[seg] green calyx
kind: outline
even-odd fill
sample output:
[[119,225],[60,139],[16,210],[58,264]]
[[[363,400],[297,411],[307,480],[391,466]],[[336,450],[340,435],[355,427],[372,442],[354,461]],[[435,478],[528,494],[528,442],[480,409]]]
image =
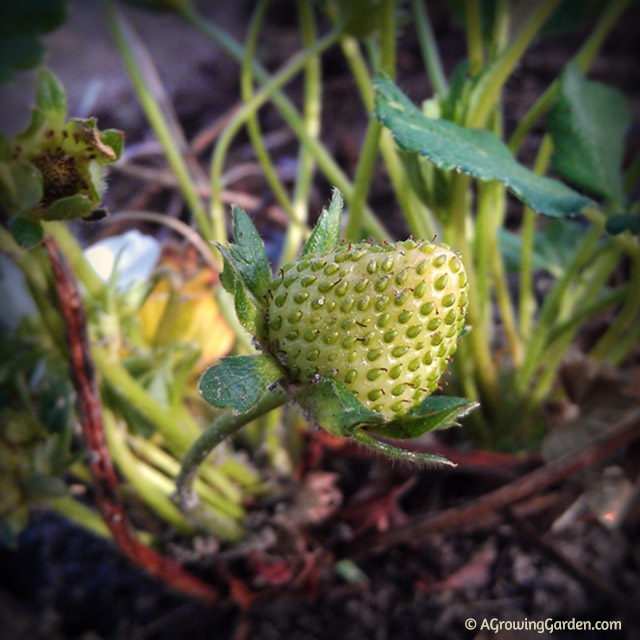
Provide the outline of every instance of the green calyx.
[[349,436],[382,453],[400,458],[434,462],[448,462],[436,456],[412,455],[372,436],[396,439],[414,438],[430,430],[448,427],[477,405],[462,398],[432,397],[463,332],[468,298],[468,283],[465,268],[457,255],[444,245],[409,240],[391,244],[339,244],[342,198],[336,191],[328,209],[323,212],[298,261],[284,267],[273,280],[262,241],[246,213],[235,207],[233,215],[236,243],[228,248],[219,246],[225,266],[220,282],[232,294],[239,321],[254,337],[263,354],[226,358],[203,374],[199,390],[209,403],[240,415],[271,404],[268,399],[273,394],[294,399],[301,406],[310,420],[338,436]]

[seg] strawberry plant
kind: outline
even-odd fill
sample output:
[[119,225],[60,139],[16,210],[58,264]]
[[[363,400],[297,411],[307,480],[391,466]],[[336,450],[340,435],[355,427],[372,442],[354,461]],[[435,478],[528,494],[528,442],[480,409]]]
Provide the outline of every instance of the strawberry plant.
[[[103,167],[121,158],[124,137],[116,130],[99,131],[95,119],[67,119],[64,91],[52,72],[39,69],[33,121],[21,135],[0,137],[0,196],[9,230],[0,229],[0,246],[21,271],[36,312],[12,326],[12,336],[0,344],[3,354],[14,347],[31,358],[11,358],[0,369],[5,430],[0,441],[12,487],[0,508],[11,516],[11,540],[25,523],[28,504],[48,501],[104,534],[95,513],[81,509],[56,476],[69,472],[87,484],[90,465],[75,458],[69,411],[47,420],[44,408],[53,389],[70,403],[70,380],[93,369],[71,360],[79,351],[96,364],[105,448],[142,503],[184,536],[203,530],[231,542],[243,536],[244,497],[265,489],[254,466],[236,457],[228,442],[204,465],[208,453],[241,428],[253,445],[266,433],[269,461],[290,472],[296,457],[274,436],[279,408],[291,399],[313,423],[394,459],[446,464],[445,458],[406,450],[395,443],[449,426],[468,413],[464,430],[476,445],[515,450],[539,445],[545,430],[544,405],[563,394],[558,374],[565,355],[596,317],[609,320],[584,347],[595,364],[619,365],[632,352],[640,333],[640,258],[637,190],[639,155],[626,162],[625,137],[634,119],[621,92],[588,77],[596,54],[631,1],[580,4],[557,0],[529,3],[448,1],[449,8],[464,27],[466,56],[446,75],[426,3],[419,0],[298,0],[299,51],[273,72],[258,59],[269,1],[255,3],[243,45],[201,15],[189,0],[132,0],[127,4],[172,12],[239,64],[240,105],[223,124],[204,169],[159,88],[162,81],[118,2],[103,0],[104,19],[184,204],[183,219],[156,212],[117,212],[112,218],[164,225],[197,248],[203,278],[188,278],[167,262],[126,288],[114,267],[102,280],[65,224],[102,215]],[[512,123],[503,101],[504,88],[532,44],[550,34],[588,23],[592,24],[583,44],[519,121]],[[351,175],[331,153],[320,124],[327,99],[321,66],[328,52],[338,53],[351,74],[366,126]],[[230,164],[239,132],[245,131],[283,224],[283,246],[270,246],[270,260],[249,212],[231,207],[234,243],[228,239]],[[39,38],[65,18],[64,2],[34,2],[3,7],[0,33],[13,36],[0,54],[0,82],[43,58]],[[56,246],[67,256],[80,283],[89,334],[84,347],[49,302],[55,283],[67,282],[49,266],[61,264]],[[297,144],[294,171],[285,179],[259,116],[264,107],[281,119]],[[408,31],[414,34],[424,71],[411,86],[396,67]],[[337,189],[315,226],[310,212],[313,188],[324,190]],[[389,178],[390,196],[384,210],[370,197],[377,170]],[[290,81],[302,76],[300,101],[286,93]],[[522,143],[532,137],[533,160],[522,160]],[[207,307],[185,299],[195,285]],[[119,244],[111,263],[125,265],[125,249]],[[542,294],[535,285],[541,273],[551,284]],[[81,306],[79,293],[61,311]],[[542,139],[530,135],[544,124]]]
[[339,243],[342,197],[336,192],[296,261],[281,268],[273,282],[265,249],[255,228],[242,208],[233,209],[235,241],[228,249],[219,244],[225,266],[221,281],[233,298],[238,320],[252,335],[263,354],[229,356],[203,373],[199,390],[208,402],[227,411],[217,418],[187,454],[177,483],[179,500],[185,506],[194,504],[189,489],[199,463],[224,439],[255,418],[293,399],[302,407],[309,420],[340,437],[348,437],[385,455],[415,462],[448,463],[442,456],[407,451],[374,436],[396,439],[413,438],[433,430],[448,427],[476,406],[474,402],[461,398],[432,396],[463,332],[468,298],[468,283],[465,268],[457,255],[445,246],[410,240],[397,243]]

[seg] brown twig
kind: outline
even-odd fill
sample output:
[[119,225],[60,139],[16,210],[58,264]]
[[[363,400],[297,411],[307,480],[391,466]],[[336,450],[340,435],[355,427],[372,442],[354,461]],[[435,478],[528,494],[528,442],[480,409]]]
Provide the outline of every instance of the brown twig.
[[171,559],[161,556],[138,540],[125,512],[119,495],[118,480],[105,439],[101,400],[97,385],[94,365],[89,346],[85,312],[74,275],[68,262],[55,240],[47,238],[44,243],[51,262],[62,316],[64,321],[74,387],[77,397],[78,411],[86,445],[89,451],[89,463],[95,485],[99,510],[117,544],[127,557],[169,585],[189,595],[211,604],[218,599],[217,591],[191,574]]
[[389,548],[402,543],[414,542],[429,532],[464,528],[465,524],[479,520],[488,515],[495,515],[510,506],[546,489],[568,476],[606,458],[622,446],[640,437],[640,409],[634,409],[615,424],[604,434],[578,450],[569,453],[488,494],[459,507],[455,507],[436,513],[416,518],[405,525],[378,535],[355,540],[339,554],[344,557],[352,557],[373,550]]

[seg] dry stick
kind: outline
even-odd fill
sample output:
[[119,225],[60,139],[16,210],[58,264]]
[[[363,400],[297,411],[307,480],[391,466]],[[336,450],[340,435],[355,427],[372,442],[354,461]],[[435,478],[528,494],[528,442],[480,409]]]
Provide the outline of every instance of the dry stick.
[[98,507],[117,544],[127,557],[144,568],[150,573],[176,589],[207,603],[214,603],[218,598],[217,591],[194,576],[172,560],[161,556],[138,540],[124,510],[118,491],[118,480],[105,439],[101,401],[97,385],[93,360],[90,352],[85,314],[76,281],[69,263],[54,239],[48,237],[44,242],[51,262],[68,344],[73,383],[77,398],[79,416],[86,445],[89,451],[89,463],[96,488]]
[[339,555],[346,557],[352,557],[374,550],[380,550],[404,543],[415,542],[422,535],[435,531],[461,529],[468,523],[481,519],[489,513],[502,511],[509,506],[544,490],[568,476],[606,458],[622,446],[640,437],[640,409],[635,409],[611,427],[607,432],[576,451],[571,452],[531,472],[515,481],[464,505],[416,518],[406,525],[379,535],[356,540]]

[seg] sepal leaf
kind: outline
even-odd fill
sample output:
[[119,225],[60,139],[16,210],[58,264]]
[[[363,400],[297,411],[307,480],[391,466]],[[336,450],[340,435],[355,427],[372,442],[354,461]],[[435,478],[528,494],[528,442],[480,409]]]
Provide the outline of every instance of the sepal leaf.
[[256,299],[263,300],[271,283],[271,274],[269,262],[264,245],[251,219],[240,207],[234,206],[232,210],[235,244],[230,245],[229,250],[236,270],[249,290]]
[[237,317],[242,326],[261,342],[265,340],[265,310],[263,305],[253,297],[230,251],[221,244],[215,243],[223,258],[224,266],[220,281],[225,290],[232,294],[234,298],[234,304]]
[[291,392],[294,398],[307,414],[308,418],[338,437],[350,436],[354,429],[362,425],[374,426],[384,423],[385,417],[378,413],[370,410],[363,406],[352,392],[343,384],[336,380],[326,378],[314,383],[291,388]]
[[464,398],[441,396],[429,396],[422,401],[422,403],[402,416],[382,425],[369,428],[370,432],[383,436],[395,439],[409,439],[418,437],[430,431],[444,429],[453,426],[458,426],[457,419],[466,416],[470,411],[479,406],[477,402]]
[[328,208],[324,210],[319,218],[315,227],[302,251],[302,256],[314,253],[321,254],[325,254],[331,252],[338,246],[340,238],[341,222],[341,216],[343,208],[343,200],[342,196],[338,190],[334,190],[331,201]]
[[276,360],[270,356],[262,354],[252,355],[229,356],[221,359],[219,363],[206,370],[199,381],[199,391],[206,401],[219,408],[231,408],[234,412],[239,414],[248,411],[272,388],[283,378],[284,374]]
[[76,219],[89,215],[94,207],[93,203],[88,196],[81,194],[76,194],[55,200],[48,208],[42,219],[49,221],[59,220],[59,221]]

